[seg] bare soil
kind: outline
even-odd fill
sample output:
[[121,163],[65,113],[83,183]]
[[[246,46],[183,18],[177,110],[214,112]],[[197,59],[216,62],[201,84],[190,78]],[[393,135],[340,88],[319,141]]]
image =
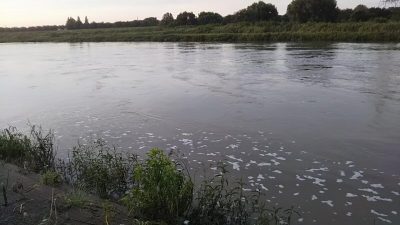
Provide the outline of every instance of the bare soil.
[[13,165],[0,163],[0,184],[3,183],[6,188],[6,195],[8,204],[6,206],[3,194],[3,185],[0,185],[0,225],[35,225],[46,224],[69,225],[99,225],[103,224],[110,225],[131,224],[126,209],[118,204],[112,203],[107,203],[109,211],[104,209],[104,201],[93,196],[89,196],[89,203],[81,207],[73,207],[66,203],[66,196],[72,191],[71,187],[65,185],[58,187],[50,187],[42,184],[40,174],[31,173]]

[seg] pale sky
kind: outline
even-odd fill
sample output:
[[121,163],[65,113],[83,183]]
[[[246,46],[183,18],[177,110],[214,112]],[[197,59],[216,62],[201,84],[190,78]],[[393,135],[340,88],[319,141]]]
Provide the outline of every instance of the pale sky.
[[[124,21],[140,19],[147,17],[156,17],[160,18],[165,12],[171,12],[176,16],[179,12],[186,11],[191,11],[197,14],[202,11],[214,11],[224,15],[231,14],[255,2],[257,0],[0,0],[0,27],[28,26],[45,25],[63,25],[69,16],[77,17],[79,15],[82,19],[87,15],[89,20],[99,22],[103,21],[107,22]],[[340,8],[353,8],[359,4],[364,4],[370,7],[379,6],[380,0],[338,0],[338,4]],[[276,5],[281,15],[286,13],[286,9],[291,0],[265,0],[264,2]]]

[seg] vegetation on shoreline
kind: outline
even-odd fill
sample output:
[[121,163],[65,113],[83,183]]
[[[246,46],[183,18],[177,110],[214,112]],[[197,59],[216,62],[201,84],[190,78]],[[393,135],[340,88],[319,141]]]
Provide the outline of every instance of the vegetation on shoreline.
[[147,27],[120,28],[48,31],[34,32],[4,32],[0,33],[0,43],[9,42],[126,42],[139,41],[176,42],[180,41],[187,42],[262,42],[283,41],[287,42],[316,41],[355,42],[400,42],[400,22],[386,23],[365,22],[343,23],[297,23],[275,22],[262,22],[252,23],[244,22],[224,25],[214,24],[210,25],[167,27],[163,26]]
[[[64,198],[70,207],[83,207],[88,203],[84,193],[94,194],[102,198],[125,205],[129,210],[132,224],[190,224],[199,225],[203,224],[218,225],[265,225],[290,224],[294,217],[299,215],[294,209],[270,208],[262,198],[262,193],[258,190],[254,192],[245,192],[246,184],[240,181],[231,183],[227,176],[228,172],[223,163],[218,164],[219,171],[210,179],[205,179],[198,187],[194,184],[185,164],[177,154],[171,153],[167,155],[161,150],[152,148],[145,159],[140,159],[135,155],[123,155],[117,152],[100,140],[88,145],[79,145],[74,148],[71,156],[68,161],[58,160],[48,155],[55,156],[53,132],[43,132],[41,128],[33,126],[31,135],[27,136],[13,128],[6,129],[0,132],[0,160],[18,164],[25,167],[25,169],[41,172],[43,184],[55,186],[63,182],[73,188],[74,192]],[[112,211],[106,202],[103,206],[106,224],[107,224]],[[31,157],[36,155],[41,157]],[[8,195],[4,191],[4,196]]]
[[359,5],[353,9],[338,9],[336,0],[294,0],[289,4],[286,15],[279,15],[277,9],[274,5],[260,1],[225,17],[215,12],[202,12],[196,15],[192,12],[182,12],[175,17],[170,13],[165,13],[160,21],[155,17],[150,17],[142,20],[126,21],[121,21],[113,23],[104,23],[90,22],[86,16],[83,23],[80,18],[75,19],[70,16],[64,26],[49,26],[25,28],[0,28],[0,43],[9,42],[126,42],[134,41],[181,42],[270,42],[282,41],[287,42],[310,41],[361,42],[400,42],[400,7],[380,8],[369,8],[363,5]]

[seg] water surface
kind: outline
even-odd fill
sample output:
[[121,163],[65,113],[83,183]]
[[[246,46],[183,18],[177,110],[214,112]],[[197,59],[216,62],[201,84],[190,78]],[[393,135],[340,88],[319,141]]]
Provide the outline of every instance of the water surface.
[[263,189],[270,204],[278,203],[282,206],[297,206],[302,213],[296,224],[375,224],[400,224],[400,44],[296,44],[288,43],[264,44],[137,43],[43,44],[0,44],[0,127],[11,125],[23,127],[29,122],[55,129],[59,146],[58,155],[64,157],[77,140],[86,141],[102,137],[122,151],[135,151],[142,154],[151,148],[179,149],[187,156],[194,174],[202,176],[204,167],[212,172],[217,161],[225,159],[234,177],[245,179],[250,185],[248,189]]

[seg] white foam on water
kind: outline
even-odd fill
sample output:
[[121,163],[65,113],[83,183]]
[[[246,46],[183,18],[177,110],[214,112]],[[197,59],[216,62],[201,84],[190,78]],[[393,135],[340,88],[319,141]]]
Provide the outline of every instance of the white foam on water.
[[400,194],[399,192],[394,191],[390,192],[397,196],[399,196]]
[[297,161],[302,162],[304,160],[300,159],[294,159]]
[[227,146],[226,149],[230,149],[228,148],[233,149],[238,149],[239,147],[239,145],[235,144],[231,144]]
[[257,179],[261,179],[262,180],[266,178],[261,174],[259,174],[257,178]]
[[364,172],[362,171],[353,171],[354,174],[353,175],[350,179],[353,180],[355,180],[361,177],[363,177],[362,173]]
[[268,191],[268,187],[267,189],[263,184],[260,184],[260,187],[264,190]]
[[384,201],[391,202],[394,200],[387,198],[383,198],[379,196],[372,196],[362,195],[363,197],[367,199],[367,201],[373,202],[380,201]]
[[283,157],[276,157],[276,159],[283,161],[285,161],[287,159]]
[[352,215],[352,213],[351,212],[347,212],[346,215],[347,216],[351,217]]
[[205,155],[210,156],[216,156],[216,154],[214,153],[208,153]]
[[371,184],[370,186],[374,188],[383,188],[385,187],[381,184]]
[[308,179],[314,180],[313,184],[315,184],[321,186],[326,186],[323,184],[321,184],[327,181],[324,179],[317,178],[310,176],[303,176]]
[[338,183],[342,183],[344,181],[341,179],[337,179],[336,182]]
[[311,200],[313,200],[313,201],[318,199],[316,195],[312,195]]
[[368,184],[369,182],[366,180],[365,180],[360,181],[364,184]]
[[351,193],[348,193],[347,192],[346,197],[351,198],[352,198],[359,196]]
[[399,214],[395,211],[391,211],[392,214],[396,215]]
[[283,189],[285,187],[282,185],[278,185],[279,188]]
[[372,193],[376,195],[379,193],[369,188],[365,188],[363,189],[358,189],[358,190],[366,192],[368,192]]
[[240,171],[240,167],[238,163],[239,162],[232,162],[228,161],[226,162],[232,165],[234,170]]
[[325,172],[329,170],[327,167],[322,168],[313,169],[305,170],[308,172],[323,171]]
[[304,219],[303,218],[299,218],[298,221],[299,223],[300,221],[300,223],[304,221]]
[[387,217],[388,215],[381,213],[376,212],[378,211],[373,210],[369,211],[373,214],[376,214],[374,215],[380,216]]
[[329,200],[325,201],[321,201],[321,203],[329,205],[330,207],[334,207],[333,201],[332,200]]
[[243,162],[243,160],[239,158],[235,158],[235,156],[231,155],[227,155],[228,158],[241,162]]
[[307,179],[302,178],[298,175],[296,175],[296,179],[300,181],[305,181]]
[[299,193],[295,193],[292,195],[297,196],[299,195]]
[[271,163],[268,163],[265,162],[257,164],[257,166],[261,167],[266,166],[271,166]]
[[179,141],[183,143],[183,145],[187,145],[192,146],[193,145],[193,141],[189,139],[180,139]]
[[345,206],[349,206],[353,204],[352,202],[347,202],[346,201]]
[[378,217],[378,219],[384,222],[388,223],[392,223],[393,222],[389,220],[381,217]]
[[280,174],[282,174],[282,171],[278,170],[276,170],[272,171],[272,172]]

